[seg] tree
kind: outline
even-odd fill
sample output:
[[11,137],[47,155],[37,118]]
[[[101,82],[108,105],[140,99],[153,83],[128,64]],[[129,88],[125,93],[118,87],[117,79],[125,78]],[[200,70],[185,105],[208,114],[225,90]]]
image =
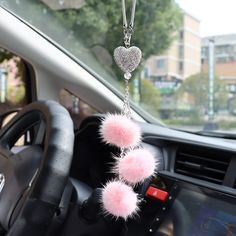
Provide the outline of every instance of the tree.
[[[195,115],[198,115],[198,117],[208,110],[208,76],[209,75],[200,73],[189,77],[183,82],[177,91],[176,95],[179,104],[183,98],[183,96],[187,95],[189,104],[192,110],[196,111]],[[214,84],[214,110],[216,111],[222,108],[225,108],[227,104],[227,94],[226,87],[223,81],[222,81],[217,77],[215,77]]]
[[[112,57],[114,48],[123,44],[123,40],[121,6],[120,0],[86,0],[84,5],[79,9],[68,9],[57,11],[50,9],[46,4],[41,1],[23,0],[19,1],[13,0],[9,0],[8,3],[12,9],[16,9],[18,13],[23,15],[30,22],[44,32],[71,51],[79,58],[83,57],[84,62],[89,64],[93,60],[89,56],[88,50],[93,53],[93,48],[99,46],[109,53],[111,62],[109,66],[110,71],[114,71],[118,78],[121,76],[121,72],[113,62]],[[173,33],[178,31],[181,21],[181,15],[179,7],[174,0],[156,0],[154,1],[141,0],[137,1],[135,23],[135,32],[131,43],[141,48],[144,61],[151,55],[156,55],[161,53],[169,47],[174,37]],[[128,20],[130,16],[131,1],[127,1],[127,9],[130,10],[127,12]],[[96,53],[97,58],[101,61],[101,53]],[[86,45],[86,49],[81,46],[81,42]],[[42,20],[42,15],[46,16]],[[140,74],[140,70],[135,72]]]
[[[18,1],[14,0],[10,0],[6,3],[21,16],[44,33],[60,44],[84,63],[105,79],[109,80],[111,77],[116,78],[123,78],[123,74],[120,69],[116,66],[112,58],[113,50],[118,46],[123,45],[123,35],[121,7],[120,0],[86,0],[84,5],[79,9],[74,9],[54,10],[42,1],[24,0]],[[171,44],[175,38],[181,24],[182,16],[181,11],[174,0],[138,0],[137,3],[135,21],[135,31],[130,44],[138,46],[142,50],[143,56],[143,62],[152,55],[157,55],[163,53]],[[147,106],[148,111],[157,113],[157,107],[159,107],[160,94],[158,89],[149,81],[141,81],[141,104],[152,104]],[[135,78],[140,79],[140,74],[143,69],[142,65],[133,73]],[[131,6],[131,0],[127,0],[127,16],[129,21]]]
[[7,59],[8,60],[12,58],[13,56],[13,54],[7,50],[4,50],[4,49],[0,47],[0,63],[1,63],[5,60]]
[[[135,25],[135,32],[133,38],[133,43],[142,49],[144,58],[146,59],[153,54],[159,54],[168,48],[173,38],[173,34],[172,33],[178,30],[180,25],[180,11],[174,1],[170,0],[159,0],[151,1],[141,0],[137,2]],[[100,44],[107,48],[110,53],[113,53],[114,47],[123,45],[122,30],[122,23],[121,6],[120,1],[114,0],[102,0],[98,1],[92,0],[87,0],[85,6],[81,8],[76,18],[77,22],[76,27],[74,30],[81,35],[81,32],[89,48],[95,44]],[[128,1],[127,8],[131,5],[131,1]],[[127,12],[127,16],[131,15]],[[71,11],[66,12],[71,14]]]
[[141,82],[141,89],[140,94],[141,96],[140,101],[140,105],[147,111],[154,116],[157,117],[159,116],[158,110],[160,109],[161,99],[161,95],[159,89],[156,87],[154,85],[150,80],[146,79],[142,79]]
[[234,96],[228,100],[228,109],[230,113],[231,114],[235,116],[236,114],[236,98],[234,93]]
[[[62,18],[66,18],[63,14],[66,14],[68,21],[67,26],[72,28],[72,29],[79,38],[83,37],[83,40],[89,49],[97,45],[98,45],[108,50],[109,54],[113,55],[114,48],[123,44],[123,40],[121,6],[120,1],[114,0],[102,0],[98,1],[92,0],[87,0],[86,5],[79,10],[80,11],[70,10],[62,13]],[[161,53],[169,47],[174,37],[173,31],[174,32],[178,31],[181,21],[181,16],[179,8],[173,0],[159,0],[151,1],[141,0],[137,2],[135,25],[135,32],[131,43],[141,48],[143,55],[143,60],[145,60],[151,55],[156,55]],[[120,77],[121,73],[113,62],[112,69]],[[130,12],[128,12],[126,16],[130,16]],[[126,4],[130,6],[132,4]]]

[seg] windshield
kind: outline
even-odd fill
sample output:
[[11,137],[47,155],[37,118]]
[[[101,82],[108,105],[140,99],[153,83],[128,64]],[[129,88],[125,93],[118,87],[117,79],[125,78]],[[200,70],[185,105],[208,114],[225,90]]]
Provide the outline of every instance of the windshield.
[[[132,40],[132,45],[136,45],[143,51],[142,65],[134,72],[130,87],[130,94],[135,104],[168,126],[184,130],[198,131],[203,130],[215,130],[227,132],[233,132],[236,128],[236,34],[234,26],[236,4],[235,0],[203,0],[157,0],[153,1],[141,0],[137,2],[135,24],[135,30]],[[16,14],[37,28],[83,63],[118,90],[123,86],[123,75],[115,64],[112,56],[114,48],[123,44],[121,5],[119,0],[40,0],[0,0],[0,4]],[[130,17],[131,1],[127,1],[128,16]]]

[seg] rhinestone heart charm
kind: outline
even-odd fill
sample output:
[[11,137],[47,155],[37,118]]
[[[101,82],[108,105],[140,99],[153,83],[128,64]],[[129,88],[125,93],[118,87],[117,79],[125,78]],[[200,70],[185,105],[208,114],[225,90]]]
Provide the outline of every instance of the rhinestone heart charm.
[[142,56],[142,52],[141,51],[138,47],[134,46],[130,47],[131,48],[126,48],[122,46],[118,47],[114,50],[114,59],[116,63],[123,72],[128,73],[129,73],[135,70],[139,64],[141,60]]

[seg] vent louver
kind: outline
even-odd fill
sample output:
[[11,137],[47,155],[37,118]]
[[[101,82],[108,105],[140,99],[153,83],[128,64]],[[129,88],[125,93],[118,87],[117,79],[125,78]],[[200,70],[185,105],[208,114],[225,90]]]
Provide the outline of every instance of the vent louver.
[[222,184],[231,158],[230,155],[225,152],[218,150],[208,149],[200,147],[194,146],[188,146],[186,147],[180,147],[177,151],[176,159],[175,164],[175,172],[184,175],[203,180],[218,184]]

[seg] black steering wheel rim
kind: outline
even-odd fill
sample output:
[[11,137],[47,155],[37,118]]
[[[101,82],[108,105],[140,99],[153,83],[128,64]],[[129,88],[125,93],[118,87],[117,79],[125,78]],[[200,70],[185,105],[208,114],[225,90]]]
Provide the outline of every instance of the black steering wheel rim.
[[[5,223],[5,229],[9,232],[6,234],[15,236],[26,235],[43,235],[45,234],[58,207],[68,178],[73,152],[74,137],[73,124],[67,110],[57,103],[53,101],[39,101],[30,104],[20,111],[0,132],[0,159],[9,164],[9,160],[15,160],[11,149],[19,137],[28,129],[36,124],[44,123],[45,133],[43,145],[43,152],[37,151],[37,145],[24,151],[17,156],[24,159],[24,155],[31,161],[29,156],[37,152],[37,156],[41,156],[37,169],[31,178],[30,183],[26,183],[31,186],[21,194],[25,194],[23,206],[18,209],[18,215],[13,223],[9,224],[11,217],[9,217],[7,224],[8,230]],[[19,201],[19,199],[14,199],[11,215],[13,215]],[[11,180],[14,176],[5,179],[6,184],[11,184]],[[1,195],[5,195],[4,190],[0,194],[0,206],[2,204],[1,200],[4,199]],[[16,175],[12,166],[11,172]],[[2,167],[0,173],[4,171]]]

